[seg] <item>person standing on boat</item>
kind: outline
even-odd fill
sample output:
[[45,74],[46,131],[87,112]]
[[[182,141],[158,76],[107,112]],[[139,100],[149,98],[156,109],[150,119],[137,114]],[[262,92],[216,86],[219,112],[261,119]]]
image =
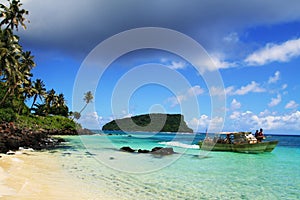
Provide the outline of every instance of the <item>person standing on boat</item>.
[[261,128],[259,132],[258,133],[257,139],[259,143],[260,142],[262,141],[264,137],[263,133],[263,129]]

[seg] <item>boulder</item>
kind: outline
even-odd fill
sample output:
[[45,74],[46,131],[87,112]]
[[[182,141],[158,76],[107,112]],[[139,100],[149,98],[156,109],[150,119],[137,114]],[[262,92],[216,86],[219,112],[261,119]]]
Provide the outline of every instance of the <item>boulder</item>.
[[165,155],[170,155],[175,153],[173,149],[174,148],[168,147],[165,148],[161,147],[156,147],[152,149],[151,152],[152,154]]
[[131,153],[137,151],[127,146],[125,146],[120,148],[121,151],[130,152]]
[[149,153],[151,151],[147,150],[138,149],[138,153]]

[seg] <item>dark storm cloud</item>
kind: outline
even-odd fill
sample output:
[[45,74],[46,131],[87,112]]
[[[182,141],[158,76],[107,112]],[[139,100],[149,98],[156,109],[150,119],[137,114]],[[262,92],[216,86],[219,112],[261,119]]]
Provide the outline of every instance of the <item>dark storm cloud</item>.
[[184,33],[192,37],[197,40],[208,49],[218,48],[224,37],[229,34],[249,27],[293,21],[299,21],[300,17],[300,4],[298,0],[282,1],[269,0],[263,1],[259,0],[249,1],[230,0],[230,1],[217,0],[213,1],[205,0],[154,0],[152,1],[146,0],[39,0],[23,0],[24,7],[31,13],[29,17],[31,22],[28,26],[28,30],[22,33],[23,39],[23,43],[30,48],[50,50],[67,53],[71,55],[83,55],[88,52],[100,42],[109,37],[117,33],[133,28],[148,26],[171,28]]

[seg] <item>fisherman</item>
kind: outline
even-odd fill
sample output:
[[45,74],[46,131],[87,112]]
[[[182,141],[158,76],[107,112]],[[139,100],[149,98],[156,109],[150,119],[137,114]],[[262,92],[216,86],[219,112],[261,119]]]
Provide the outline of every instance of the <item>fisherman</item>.
[[259,133],[257,129],[255,133],[255,138],[259,137],[258,136],[258,132]]
[[258,136],[256,137],[259,143],[260,142],[262,141],[264,137],[263,133],[263,129],[261,127],[259,133],[258,131]]

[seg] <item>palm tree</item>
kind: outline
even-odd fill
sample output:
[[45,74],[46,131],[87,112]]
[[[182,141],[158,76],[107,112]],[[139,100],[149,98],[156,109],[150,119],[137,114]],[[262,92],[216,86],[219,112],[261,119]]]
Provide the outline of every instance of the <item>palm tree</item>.
[[25,90],[21,90],[22,86],[30,84],[32,75],[31,70],[35,65],[34,61],[33,60],[33,56],[29,55],[32,53],[28,52],[22,52],[21,54],[17,55],[12,55],[13,57],[17,57],[19,61],[14,65],[7,63],[8,64],[4,70],[3,74],[6,86],[7,86],[7,90],[5,95],[1,101],[0,104],[1,106],[9,95],[15,95],[16,89],[18,89],[18,94],[20,91],[21,95],[24,91]]
[[26,82],[22,84],[24,85],[19,89],[19,94],[20,98],[22,101],[19,106],[18,113],[19,114],[20,114],[25,105],[24,102],[25,102],[27,98],[29,98],[33,97],[36,92],[36,91],[32,84],[31,80],[30,79]]
[[[1,40],[0,45],[0,75],[4,81],[6,88],[6,92],[0,103],[0,106],[2,106],[8,96],[16,94],[15,93],[16,88],[22,87],[22,84],[26,84],[26,80],[29,80],[31,76],[30,71],[34,65],[34,63],[32,60],[32,56],[27,52],[24,53],[20,44],[19,43],[19,37],[13,34],[13,30],[15,27],[17,31],[19,24],[25,29],[26,27],[24,23],[25,18],[22,16],[28,14],[28,11],[19,8],[22,6],[19,0],[8,0],[10,6],[6,7],[4,4],[0,4],[1,11],[0,13],[0,17],[2,20],[0,23],[1,30],[0,35]],[[3,31],[1,27],[6,25]]]
[[34,84],[33,87],[35,90],[35,92],[33,96],[33,102],[30,109],[32,110],[32,109],[36,102],[36,101],[38,97],[41,101],[43,100],[42,97],[44,97],[46,94],[46,90],[45,85],[41,79],[36,79],[33,84]]
[[45,115],[48,115],[50,113],[51,107],[53,103],[54,102],[55,102],[57,97],[55,93],[56,93],[54,89],[50,89],[52,90],[48,91],[46,96],[45,99],[46,112]]
[[72,112],[73,118],[74,119],[75,117],[76,120],[80,119],[81,115],[79,112],[74,112],[73,114]]
[[20,3],[20,0],[12,0],[12,2],[9,0],[8,0],[9,4],[9,5],[7,8],[4,4],[0,4],[0,8],[3,9],[3,12],[1,12],[0,17],[4,19],[0,22],[0,26],[6,25],[5,29],[12,29],[12,31],[15,27],[17,31],[18,29],[19,23],[25,30],[26,28],[24,15],[28,15],[29,12],[23,9],[20,9],[22,5],[22,3]]
[[78,112],[74,112],[73,114],[73,118],[72,118],[74,121],[74,117],[76,119],[79,119],[81,116],[82,111],[86,108],[89,103],[92,102],[93,98],[94,98],[92,93],[93,92],[89,91],[85,93],[84,92],[84,97],[83,99],[86,103],[82,109]]
[[51,114],[64,116],[68,116],[68,110],[69,110],[67,106],[66,107],[66,103],[65,99],[64,94],[63,95],[62,93],[57,96],[56,96],[55,100],[52,105],[51,110]]
[[94,98],[92,93],[93,92],[89,91],[85,93],[84,96],[83,100],[86,102],[85,106],[80,110],[79,114],[83,113],[82,112],[91,101],[92,103],[93,98]]

